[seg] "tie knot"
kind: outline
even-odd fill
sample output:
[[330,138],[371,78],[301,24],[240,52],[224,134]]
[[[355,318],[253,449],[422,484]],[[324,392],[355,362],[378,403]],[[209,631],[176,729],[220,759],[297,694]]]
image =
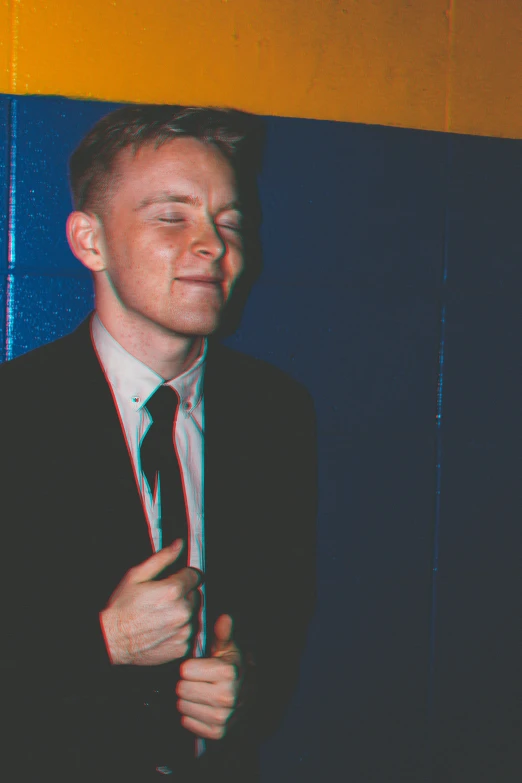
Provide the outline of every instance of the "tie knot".
[[167,425],[172,425],[178,404],[178,395],[170,386],[162,385],[156,391],[149,399],[146,404],[146,407],[152,417],[154,423],[163,423]]

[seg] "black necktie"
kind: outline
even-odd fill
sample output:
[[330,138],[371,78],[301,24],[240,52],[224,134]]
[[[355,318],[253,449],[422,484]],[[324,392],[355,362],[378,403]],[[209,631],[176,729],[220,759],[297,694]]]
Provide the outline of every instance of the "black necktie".
[[153,494],[159,475],[159,500],[161,512],[162,538],[162,548],[166,547],[177,538],[183,538],[185,545],[180,557],[175,564],[175,571],[187,564],[187,540],[188,530],[184,491],[180,467],[173,443],[173,430],[178,402],[178,394],[169,386],[161,385],[147,402],[146,407],[152,418],[152,423],[142,441],[140,449],[141,466]]

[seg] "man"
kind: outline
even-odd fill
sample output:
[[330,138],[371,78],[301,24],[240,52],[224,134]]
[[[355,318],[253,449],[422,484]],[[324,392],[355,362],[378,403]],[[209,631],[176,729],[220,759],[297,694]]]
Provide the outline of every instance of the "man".
[[296,669],[313,603],[313,572],[315,484],[313,414],[309,397],[300,386],[276,369],[206,340],[218,330],[235,287],[245,270],[255,172],[248,132],[253,120],[238,112],[178,107],[125,107],[100,120],[71,157],[71,185],[75,209],[66,222],[70,250],[93,274],[97,311],[71,335],[0,367],[5,465],[2,476],[4,544],[2,561],[4,705],[9,728],[2,757],[12,781],[152,781],[171,774],[175,780],[257,780],[256,750],[260,738],[275,725],[296,679]]

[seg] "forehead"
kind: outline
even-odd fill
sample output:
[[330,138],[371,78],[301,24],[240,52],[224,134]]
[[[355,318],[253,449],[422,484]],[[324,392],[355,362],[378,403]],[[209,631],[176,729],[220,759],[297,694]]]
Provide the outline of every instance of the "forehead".
[[116,190],[122,190],[177,186],[191,189],[236,191],[236,183],[233,168],[223,153],[213,143],[207,143],[191,137],[183,137],[168,141],[156,147],[154,143],[148,143],[135,150],[131,147],[124,148],[116,158],[113,171],[116,181]]

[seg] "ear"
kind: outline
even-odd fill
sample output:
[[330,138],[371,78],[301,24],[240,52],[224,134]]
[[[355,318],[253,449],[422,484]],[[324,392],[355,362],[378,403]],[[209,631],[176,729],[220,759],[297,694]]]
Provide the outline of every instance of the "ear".
[[100,220],[93,214],[74,210],[68,217],[66,225],[67,238],[71,251],[82,264],[92,272],[98,272],[105,270],[105,255],[103,251],[103,230]]

